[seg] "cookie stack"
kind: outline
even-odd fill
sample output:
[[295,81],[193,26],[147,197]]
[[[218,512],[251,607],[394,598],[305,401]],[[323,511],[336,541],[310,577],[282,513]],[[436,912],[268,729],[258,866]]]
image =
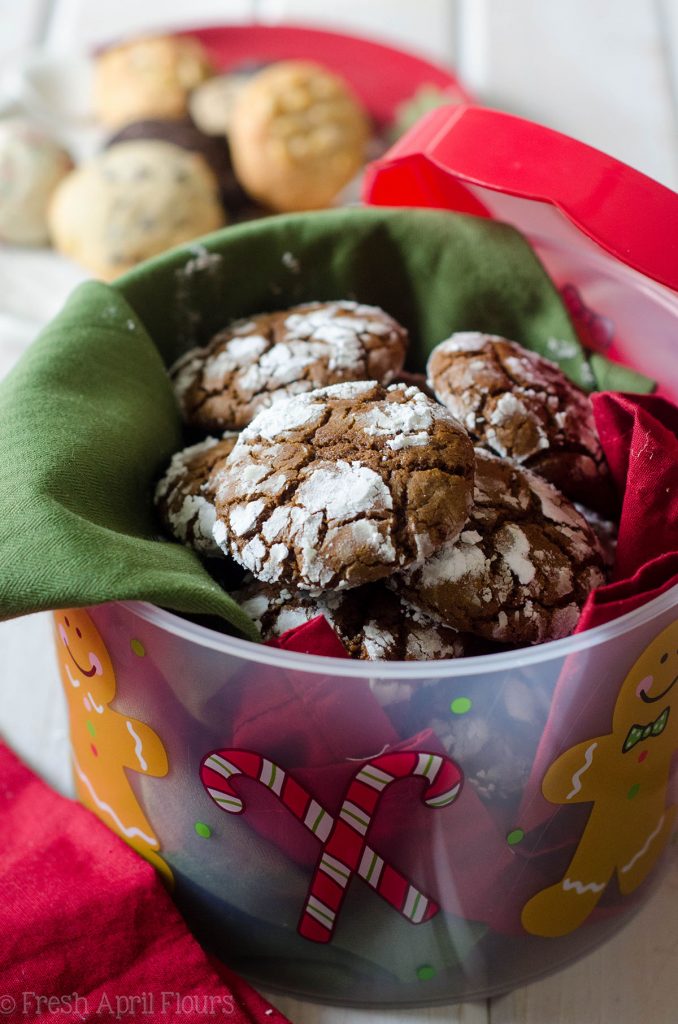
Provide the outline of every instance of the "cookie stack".
[[198,153],[215,171],[220,184],[235,201],[232,157],[237,181],[253,201],[274,212],[325,208],[364,165],[371,128],[369,116],[346,82],[328,69],[311,61],[294,60],[278,61],[267,66],[246,64],[226,74],[217,74],[200,42],[189,35],[134,38],[105,51],[95,60],[94,109],[100,122],[118,132],[110,142],[117,145],[129,139],[161,140]]
[[105,51],[95,59],[94,108],[98,122],[113,132],[102,151],[70,173],[56,190],[49,212],[49,232],[56,248],[108,281],[146,258],[232,222],[281,211],[308,210],[329,206],[365,164],[372,128],[369,117],[347,83],[324,67],[308,61],[282,61],[266,67],[247,65],[228,74],[218,75],[200,41],[187,35],[137,37]]
[[433,349],[424,388],[399,380],[407,350],[407,331],[382,309],[346,301],[312,303],[230,324],[205,346],[183,355],[171,372],[183,419],[191,429],[216,434],[175,455],[156,492],[156,505],[169,532],[215,564],[232,558],[248,575],[232,596],[253,616],[268,639],[323,613],[353,658],[407,660],[450,658],[491,650],[495,644],[525,645],[564,637],[573,631],[588,593],[605,580],[602,547],[587,520],[570,499],[586,499],[602,511],[610,509],[612,493],[588,398],[553,363],[504,338],[470,333],[456,334]]

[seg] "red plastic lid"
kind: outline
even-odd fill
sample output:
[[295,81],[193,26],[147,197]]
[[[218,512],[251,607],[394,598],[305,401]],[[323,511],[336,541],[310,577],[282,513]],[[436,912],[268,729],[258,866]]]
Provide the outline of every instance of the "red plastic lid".
[[294,25],[269,26],[250,24],[191,29],[183,32],[200,40],[217,68],[226,71],[248,63],[267,62],[288,59],[315,60],[346,78],[378,124],[391,121],[398,105],[407,100],[423,85],[432,85],[448,94],[451,102],[464,102],[472,99],[452,72],[418,56],[360,37]]
[[[678,195],[645,175],[587,145],[552,130],[508,114],[471,105],[435,109],[415,125],[384,157],[368,167],[364,180],[363,201],[377,205],[438,207],[508,220],[527,230],[544,217],[544,203],[558,209],[577,229],[619,261],[678,292]],[[523,201],[519,206],[510,196]]]

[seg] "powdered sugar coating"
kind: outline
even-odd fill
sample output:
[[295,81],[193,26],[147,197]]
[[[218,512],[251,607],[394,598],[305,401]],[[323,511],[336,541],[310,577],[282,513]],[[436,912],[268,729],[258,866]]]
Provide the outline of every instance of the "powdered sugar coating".
[[281,399],[343,381],[372,380],[389,383],[402,366],[407,346],[407,331],[379,307],[344,301],[323,303],[307,303],[288,310],[257,315],[247,320],[237,321],[213,337],[207,346],[187,352],[171,370],[180,407],[187,422],[207,430],[244,427],[258,413]]
[[259,414],[242,434],[227,464],[215,478],[218,527],[213,534],[218,544],[262,582],[294,585],[314,591],[354,587],[388,575],[396,569],[426,558],[440,543],[457,536],[465,523],[472,493],[473,449],[465,432],[447,412],[416,389],[399,385],[385,389],[374,382],[352,382],[335,385],[283,401]]
[[253,619],[266,640],[275,637],[322,614],[338,635],[351,657],[366,660],[436,660],[461,657],[469,651],[470,638],[444,626],[402,601],[379,581],[350,591],[335,591],[317,596],[292,588],[269,585],[250,579],[242,588],[231,595]]
[[534,474],[477,449],[474,503],[467,526],[457,541],[444,544],[425,563],[396,576],[389,583],[411,601],[450,626],[496,641],[515,643],[536,643],[568,635],[575,628],[581,608],[590,590],[604,582],[602,557],[598,542],[585,520],[555,488]]
[[205,555],[221,557],[222,551],[213,539],[213,532],[216,521],[214,502],[215,493],[212,484],[212,472],[217,472],[230,454],[238,437],[237,433],[228,432],[220,439],[210,437],[175,454],[166,472],[157,485],[154,497],[155,504],[166,527],[175,538]]
[[[439,400],[463,422],[476,444],[531,469],[548,479],[572,499],[586,501],[608,511],[614,500],[605,461],[594,423],[592,407],[588,396],[569,380],[555,363],[500,336],[463,332],[453,335],[432,351],[427,368],[429,383]],[[555,354],[562,354],[559,346],[549,346]]]
[[410,401],[396,405],[388,405],[371,408],[359,418],[358,423],[368,435],[385,437],[387,446],[393,450],[427,444],[434,418],[439,412],[416,387],[406,389]]

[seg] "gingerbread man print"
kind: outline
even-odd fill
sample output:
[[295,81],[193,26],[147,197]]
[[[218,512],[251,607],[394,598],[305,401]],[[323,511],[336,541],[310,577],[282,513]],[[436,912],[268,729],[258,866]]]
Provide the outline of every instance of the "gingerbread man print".
[[110,707],[116,693],[116,678],[108,651],[91,617],[82,608],[56,612],[54,617],[59,668],[69,707],[71,745],[76,791],[79,800],[159,870],[168,882],[173,882],[171,870],[159,853],[160,844],[130,785],[126,769],[158,777],[168,774],[168,760],[163,744],[155,732],[144,723],[121,714]]
[[532,934],[551,937],[568,934],[587,920],[614,875],[622,894],[630,893],[645,880],[663,851],[671,833],[677,806],[666,806],[666,795],[672,758],[678,748],[678,707],[671,706],[678,693],[678,620],[664,629],[642,653],[624,680],[613,713],[612,732],[580,743],[562,754],[548,769],[541,788],[548,801],[561,804],[588,803],[594,804],[577,849],[563,879],[532,897],[522,910],[523,927]]

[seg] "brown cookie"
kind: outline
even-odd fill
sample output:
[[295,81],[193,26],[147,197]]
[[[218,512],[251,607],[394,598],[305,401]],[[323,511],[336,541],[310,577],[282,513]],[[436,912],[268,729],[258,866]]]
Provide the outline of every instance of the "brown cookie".
[[429,397],[435,399],[436,397],[433,391],[429,386],[425,375],[420,373],[412,372],[403,369],[399,371],[393,380],[393,383],[402,383],[408,386],[412,386],[416,387]]
[[592,407],[588,396],[569,380],[555,363],[502,337],[472,332],[461,332],[453,335],[433,350],[427,364],[428,380],[437,397],[466,427],[476,444],[537,472],[573,500],[584,501],[600,510],[613,507],[614,497],[607,467],[594,423]]
[[170,370],[184,419],[189,424],[206,430],[237,429],[247,426],[256,414],[280,399],[344,381],[375,380],[387,384],[403,364],[408,340],[407,331],[380,308],[347,301],[307,303],[284,311],[260,314],[234,323],[214,336],[207,346],[187,352]]
[[262,582],[296,585],[309,590],[340,589],[374,581],[428,556],[447,540],[455,539],[465,524],[472,497],[474,456],[471,442],[462,427],[448,412],[415,389],[399,385],[385,389],[373,381],[338,384],[283,401],[259,414],[243,432],[218,480],[214,537],[222,547]]
[[565,497],[539,476],[480,450],[476,450],[474,504],[459,540],[445,544],[422,564],[393,578],[392,585],[411,602],[457,630],[471,632],[485,638],[508,643],[536,643],[568,636],[574,629],[588,592],[605,581],[600,545],[589,526]]
[[211,476],[213,470],[219,469],[231,453],[239,436],[236,432],[225,433],[221,439],[209,438],[175,454],[165,474],[157,485],[154,498],[161,520],[172,536],[203,554],[220,557],[223,553],[212,538],[212,530],[217,517],[214,506],[215,494]]
[[298,60],[274,63],[252,77],[236,95],[228,125],[233,161],[237,176],[249,194],[275,211],[311,210],[328,206],[340,191],[358,172],[364,163],[370,128],[364,109],[342,78],[315,64]]
[[445,626],[404,602],[380,581],[346,591],[335,591],[316,596],[304,591],[251,581],[231,595],[256,622],[265,640],[275,637],[322,614],[339,637],[350,656],[357,659],[398,661],[431,660],[462,657],[467,652],[468,638]]

